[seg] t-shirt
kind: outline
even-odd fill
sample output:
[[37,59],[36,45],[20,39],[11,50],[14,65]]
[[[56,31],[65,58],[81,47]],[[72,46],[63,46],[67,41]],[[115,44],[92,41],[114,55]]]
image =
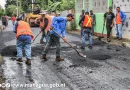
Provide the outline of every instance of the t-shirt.
[[110,12],[112,13],[106,12],[104,15],[104,16],[106,19],[106,25],[111,25],[112,23],[112,21],[115,17],[114,13]]
[[116,18],[116,24],[122,24],[122,19],[121,21],[120,13],[117,13]]
[[91,14],[90,17],[92,18],[93,24],[96,24],[96,21],[95,14]]
[[13,20],[11,21],[13,21],[17,20],[16,19],[13,15],[11,19]]

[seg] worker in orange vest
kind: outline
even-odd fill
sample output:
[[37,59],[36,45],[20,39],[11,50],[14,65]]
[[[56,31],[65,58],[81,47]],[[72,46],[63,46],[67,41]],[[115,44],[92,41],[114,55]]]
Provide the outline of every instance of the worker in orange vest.
[[[79,22],[79,25],[83,27],[82,38],[82,44],[81,49],[85,49],[85,43],[86,35],[88,35],[89,43],[89,47],[87,48],[92,49],[92,35],[91,37],[92,29],[91,31],[92,27],[92,21],[93,23],[91,16],[90,18],[89,12],[86,12],[84,18],[83,16]],[[83,23],[83,26],[80,24]]]
[[42,12],[41,14],[40,12],[41,16],[40,17],[35,19],[35,22],[36,24],[39,19],[40,21],[40,28],[42,32],[42,36],[40,42],[42,45],[44,43],[43,40],[45,36],[46,40],[46,44],[48,42],[49,38],[48,33],[50,29],[52,22],[52,17],[49,16],[46,12]]
[[34,37],[32,33],[32,31],[28,23],[24,21],[20,18],[17,18],[17,21],[14,26],[14,32],[16,33],[17,43],[16,48],[17,46],[17,57],[18,57],[17,61],[22,62],[23,62],[22,57],[23,56],[22,53],[22,49],[24,49],[26,56],[27,59],[25,63],[28,65],[31,65],[31,41]]

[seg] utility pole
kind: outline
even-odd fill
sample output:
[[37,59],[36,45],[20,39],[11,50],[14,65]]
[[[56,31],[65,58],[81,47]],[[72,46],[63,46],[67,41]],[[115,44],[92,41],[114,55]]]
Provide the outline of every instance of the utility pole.
[[18,15],[18,0],[17,1],[17,17]]
[[35,0],[32,0],[32,11],[33,13],[34,3],[33,5],[34,1]]

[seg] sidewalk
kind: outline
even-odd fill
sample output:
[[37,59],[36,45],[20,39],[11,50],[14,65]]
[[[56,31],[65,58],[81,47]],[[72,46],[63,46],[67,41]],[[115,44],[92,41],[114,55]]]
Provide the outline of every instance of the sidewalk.
[[[125,47],[129,47],[130,49],[130,40],[128,39],[122,38],[124,39],[120,40],[114,39],[114,37],[111,37],[111,42],[107,42],[107,38],[105,37],[101,39],[103,41],[112,45],[116,45]],[[68,31],[66,32],[70,33],[77,35],[80,35],[80,31],[78,30],[76,31]],[[97,36],[93,36],[93,39],[99,38]]]

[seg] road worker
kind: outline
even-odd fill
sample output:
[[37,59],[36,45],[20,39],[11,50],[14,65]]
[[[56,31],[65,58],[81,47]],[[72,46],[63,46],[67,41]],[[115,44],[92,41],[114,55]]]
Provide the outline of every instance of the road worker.
[[[82,12],[79,18],[80,21],[84,16],[85,14],[85,10],[82,10]],[[81,36],[82,38],[83,26],[82,28],[83,23],[81,26]]]
[[109,12],[106,12],[104,15],[104,26],[106,23],[107,33],[107,41],[110,42],[111,42],[111,38],[110,37],[112,29],[112,28],[114,25],[114,20],[115,16],[113,12],[112,11],[112,7],[109,7]]
[[90,10],[90,17],[91,17],[93,22],[92,25],[92,35],[94,35],[94,28],[96,24],[96,17],[94,13],[93,14],[93,10]]
[[42,36],[40,40],[40,43],[43,44],[44,42],[43,41],[45,37],[46,39],[46,44],[48,42],[49,38],[49,36],[47,34],[50,29],[50,27],[52,23],[52,17],[48,16],[50,15],[45,12],[41,12],[43,13],[39,13],[42,15],[40,17],[35,19],[35,22],[36,24],[39,19],[40,21],[40,27],[42,32]]
[[116,39],[121,40],[122,38],[122,27],[125,21],[127,16],[126,15],[121,9],[120,11],[120,7],[117,7],[116,10],[117,10],[116,17],[116,31],[117,31],[116,35]]
[[[81,17],[83,18],[79,21],[79,25],[83,27],[82,38],[82,44],[81,49],[85,49],[85,45],[86,35],[88,35],[89,43],[89,47],[87,48],[92,49],[92,35],[91,34],[92,30],[91,32],[92,26],[92,19],[89,14],[89,12],[86,12],[84,17]],[[83,26],[81,25],[83,22]]]
[[60,57],[60,37],[52,30],[55,30],[60,36],[61,34],[64,39],[65,42],[66,40],[66,25],[67,21],[71,21],[73,19],[73,15],[72,14],[68,14],[67,17],[54,17],[52,21],[52,27],[49,33],[50,37],[49,41],[46,45],[42,54],[43,54],[42,57],[43,60],[44,58],[44,61],[47,61],[46,55],[48,51],[48,50],[52,44],[54,45],[55,43],[56,47],[56,61],[63,61],[64,59]]
[[14,14],[11,18],[13,26],[15,24],[16,18]]
[[8,23],[7,17],[4,13],[4,16],[2,16],[2,25],[6,27],[5,28],[7,27]]
[[19,62],[23,62],[22,58],[23,54],[22,56],[22,50],[24,49],[26,57],[26,59],[27,59],[25,63],[28,65],[31,65],[31,41],[34,37],[32,33],[32,31],[28,23],[24,21],[20,18],[17,18],[17,21],[14,26],[14,32],[16,33],[17,43],[16,48],[17,46],[17,59],[18,57],[17,61]]

